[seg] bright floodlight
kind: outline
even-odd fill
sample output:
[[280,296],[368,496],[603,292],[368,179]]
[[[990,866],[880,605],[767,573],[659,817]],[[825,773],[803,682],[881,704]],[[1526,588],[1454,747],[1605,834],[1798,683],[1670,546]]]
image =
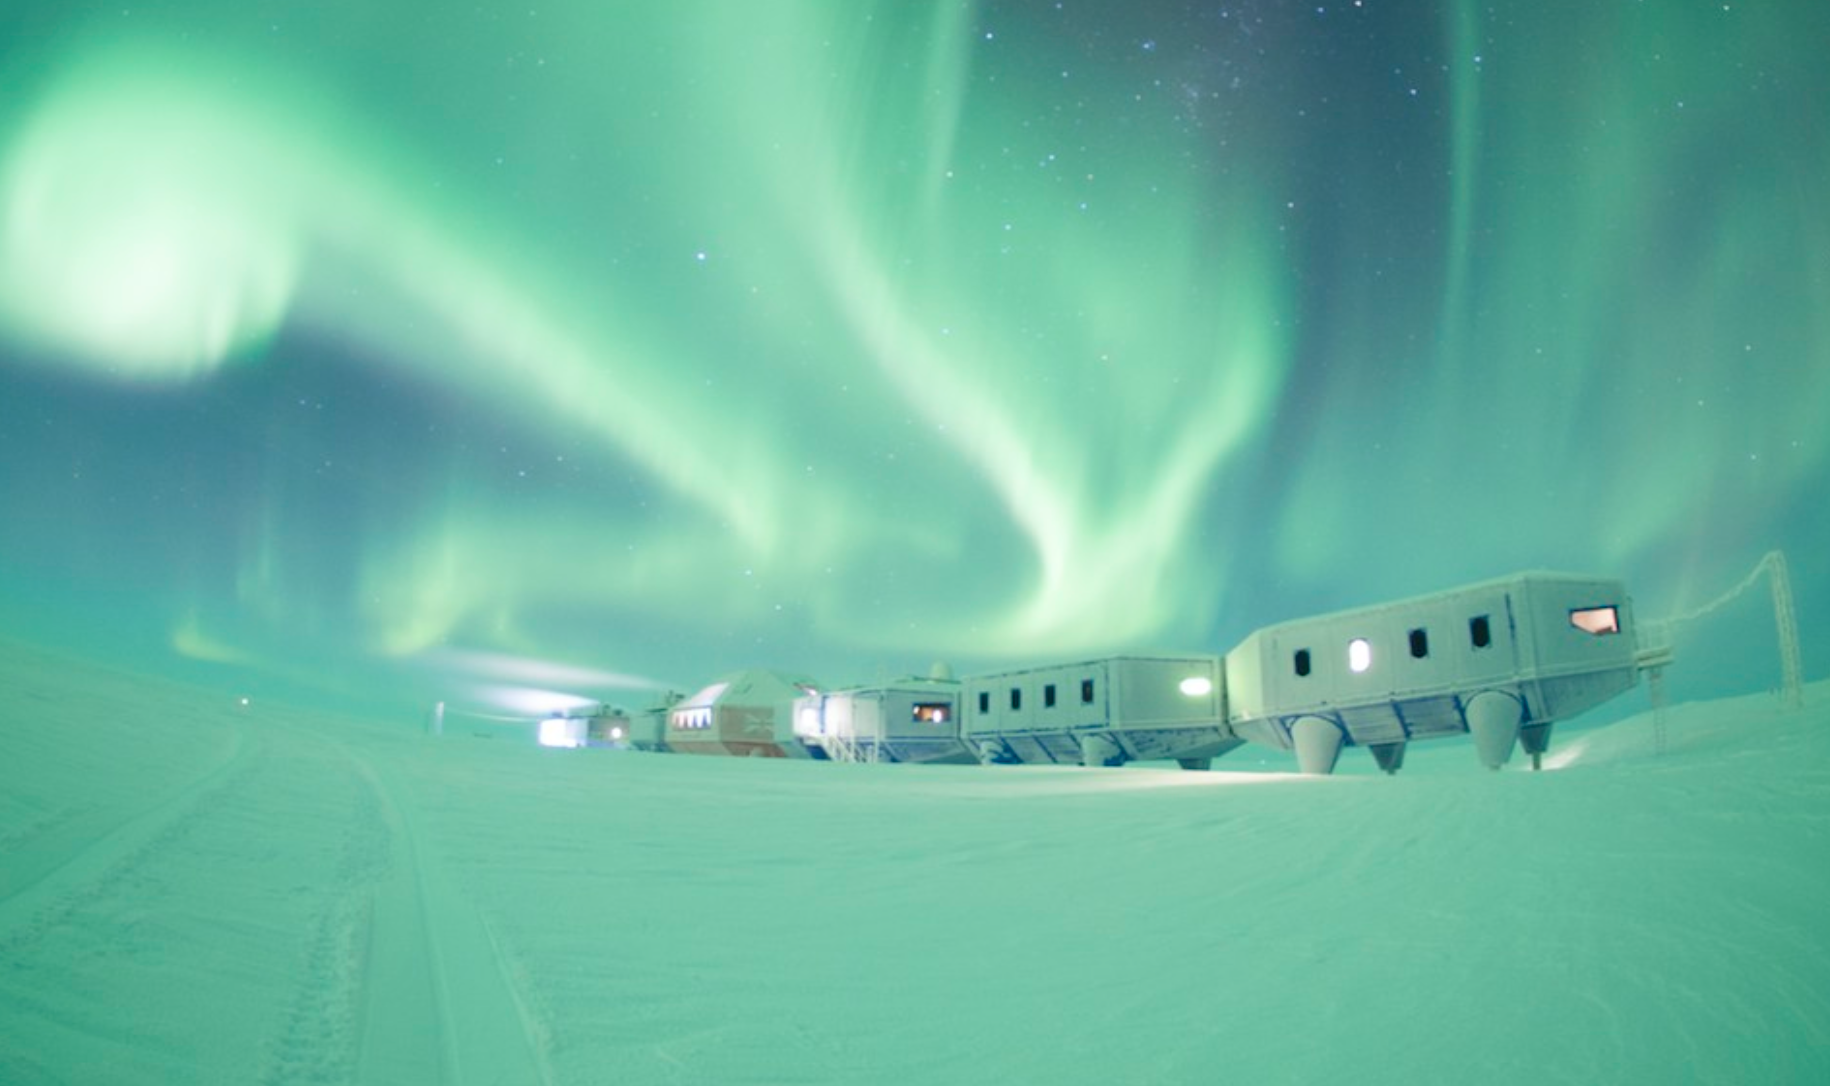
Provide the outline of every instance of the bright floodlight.
[[540,745],[548,747],[572,748],[583,745],[583,740],[579,733],[579,722],[563,716],[545,718],[540,722],[538,736]]
[[1204,676],[1192,676],[1182,680],[1178,687],[1181,693],[1189,697],[1202,697],[1210,694],[1213,688],[1212,680]]
[[1363,638],[1356,638],[1349,643],[1349,666],[1351,671],[1355,673],[1362,673],[1370,668],[1372,660],[1372,652],[1370,642]]

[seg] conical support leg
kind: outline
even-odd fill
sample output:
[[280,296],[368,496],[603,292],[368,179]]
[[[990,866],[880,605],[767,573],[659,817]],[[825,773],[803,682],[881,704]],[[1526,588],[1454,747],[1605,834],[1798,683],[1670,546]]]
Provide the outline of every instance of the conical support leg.
[[1395,774],[1402,766],[1406,747],[1405,741],[1375,744],[1368,745],[1378,767],[1389,775]]
[[1291,726],[1291,734],[1300,771],[1309,775],[1330,775],[1335,767],[1344,739],[1341,729],[1331,721],[1316,717],[1302,717]]
[[1475,696],[1464,708],[1465,717],[1480,760],[1488,769],[1497,770],[1508,761],[1519,735],[1523,715],[1522,704],[1513,695],[1495,691],[1487,691]]

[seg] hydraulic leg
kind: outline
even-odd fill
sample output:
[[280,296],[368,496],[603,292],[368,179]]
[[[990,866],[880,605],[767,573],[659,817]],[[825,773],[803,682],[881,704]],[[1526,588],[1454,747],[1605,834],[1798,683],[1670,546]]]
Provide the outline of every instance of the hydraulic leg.
[[1302,717],[1291,726],[1291,735],[1300,771],[1308,775],[1330,775],[1334,770],[1344,739],[1341,728],[1333,722],[1319,717]]
[[1523,715],[1522,703],[1510,693],[1489,690],[1476,695],[1464,706],[1464,716],[1482,765],[1497,771],[1508,761],[1519,736]]

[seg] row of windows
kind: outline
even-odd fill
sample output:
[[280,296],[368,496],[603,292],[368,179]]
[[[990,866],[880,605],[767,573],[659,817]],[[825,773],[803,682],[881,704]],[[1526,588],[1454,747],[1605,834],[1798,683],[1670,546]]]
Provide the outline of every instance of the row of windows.
[[708,708],[678,711],[672,714],[671,719],[672,727],[685,730],[694,730],[709,729],[712,724],[712,709]]
[[[1572,609],[1569,613],[1570,626],[1597,636],[1620,633],[1618,608],[1613,605],[1588,608]],[[1372,644],[1366,638],[1354,638],[1348,644],[1348,667],[1355,674],[1367,671],[1372,666]],[[1470,644],[1476,651],[1492,646],[1492,628],[1489,614],[1472,616],[1468,622]],[[1409,653],[1413,659],[1426,659],[1430,653],[1429,629],[1420,627],[1409,630],[1407,638]],[[1304,648],[1294,651],[1293,670],[1298,677],[1307,677],[1312,673],[1313,663],[1310,649]]]
[[[1095,679],[1087,678],[1080,681],[1080,704],[1092,704],[1095,699]],[[1054,708],[1057,704],[1057,684],[1049,683],[1042,687],[1044,708]],[[1023,691],[1021,687],[1011,687],[1009,691],[1009,706],[1012,711],[1021,710],[1023,702]],[[982,714],[990,713],[991,691],[981,690],[978,694],[978,711]]]
[[[1366,638],[1354,638],[1348,644],[1348,665],[1350,671],[1357,674],[1369,670],[1372,664],[1372,644]],[[1493,643],[1490,616],[1482,613],[1469,619],[1469,637],[1473,649],[1486,649]],[[1430,641],[1428,628],[1418,627],[1408,631],[1407,641],[1410,656],[1415,659],[1426,659],[1430,654]],[[1293,657],[1293,669],[1296,676],[1306,677],[1313,673],[1312,651],[1304,647],[1295,651]]]

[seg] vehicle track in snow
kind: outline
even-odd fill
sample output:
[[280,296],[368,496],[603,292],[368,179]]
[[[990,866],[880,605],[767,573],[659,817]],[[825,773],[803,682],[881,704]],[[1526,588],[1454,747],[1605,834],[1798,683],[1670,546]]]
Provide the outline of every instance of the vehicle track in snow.
[[236,728],[228,755],[205,771],[137,809],[102,806],[44,822],[29,838],[7,843],[5,890],[0,890],[0,958],[11,958],[43,937],[85,903],[121,891],[122,885],[205,818],[222,794],[246,779],[265,752],[265,738]]
[[356,1082],[377,1084],[405,1082],[539,1084],[550,1086],[552,1077],[544,1041],[546,1034],[516,981],[517,973],[485,918],[459,888],[420,831],[418,815],[402,771],[383,758],[361,765],[394,844],[390,869],[376,889],[364,974],[362,1046]]
[[[14,870],[13,891],[0,905],[0,1074],[14,1081],[51,1081],[36,1069],[57,1065],[59,1052],[81,1051],[85,1065],[107,1066],[116,1081],[252,1081],[265,1085],[348,1082],[360,1041],[356,1013],[363,985],[359,959],[369,925],[367,911],[389,846],[378,803],[356,765],[337,745],[280,717],[252,717],[230,724],[235,733],[221,761],[131,807],[115,802],[78,813],[36,839],[29,881]],[[69,1012],[102,989],[112,991],[137,1010],[98,1029],[74,1024]]]
[[326,743],[344,770],[351,793],[349,821],[338,844],[338,856],[328,892],[320,896],[284,1014],[264,1048],[264,1066],[257,1080],[263,1086],[289,1086],[301,1083],[345,1083],[353,1081],[361,1047],[367,959],[373,932],[374,895],[389,871],[394,841],[384,819],[381,800],[359,763],[340,747]]
[[[0,742],[12,764],[0,835],[0,1080],[58,1082],[57,1067],[106,1065],[120,1081],[232,1081],[274,1086],[311,1083],[550,1083],[545,1031],[515,982],[526,978],[420,836],[408,771],[415,744],[351,739],[287,711],[223,712],[214,692],[98,684],[85,673],[35,682],[33,668],[21,664],[21,692],[51,705],[80,701],[104,726],[74,738],[9,721]],[[104,993],[140,1010],[95,1029],[78,1013]],[[124,784],[107,790],[81,787],[91,776]]]

